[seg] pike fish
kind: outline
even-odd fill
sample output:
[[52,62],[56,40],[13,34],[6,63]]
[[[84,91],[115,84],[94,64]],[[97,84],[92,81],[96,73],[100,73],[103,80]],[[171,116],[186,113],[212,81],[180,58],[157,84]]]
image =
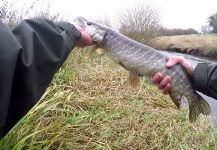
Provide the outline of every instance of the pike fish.
[[87,31],[90,35],[92,40],[96,42],[97,47],[105,50],[109,57],[122,66],[130,72],[130,79],[132,82],[137,81],[138,78],[144,76],[150,77],[154,75],[154,74],[161,71],[164,75],[168,75],[172,77],[171,86],[169,93],[170,97],[177,107],[180,108],[181,102],[182,97],[184,97],[188,100],[189,110],[189,118],[190,122],[194,122],[198,117],[200,113],[206,115],[210,115],[211,111],[209,104],[196,92],[192,85],[190,77],[186,70],[182,66],[178,64],[170,69],[166,69],[165,65],[168,60],[168,57],[160,53],[156,50],[148,46],[135,41],[125,36],[106,26],[89,21],[81,17],[77,17],[75,20],[76,23]]

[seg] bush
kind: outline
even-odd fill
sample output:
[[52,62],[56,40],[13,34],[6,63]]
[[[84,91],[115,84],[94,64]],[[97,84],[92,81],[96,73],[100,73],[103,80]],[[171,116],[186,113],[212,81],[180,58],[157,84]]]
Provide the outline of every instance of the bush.
[[212,28],[212,32],[215,33],[217,33],[217,11],[215,14],[211,15],[208,19],[209,26]]
[[154,9],[149,6],[142,4],[138,4],[131,7],[127,8],[120,13],[118,17],[118,19],[120,26],[119,31],[123,34],[131,38],[140,42],[147,42],[154,37],[156,37],[159,33],[160,25],[159,23],[160,21],[158,13]]
[[[23,4],[23,8],[19,10],[13,7],[14,6],[17,4],[17,1],[11,2],[6,1],[8,0],[2,0],[2,2],[0,4],[0,17],[1,21],[7,25],[8,25],[8,27],[12,29],[23,20],[29,18],[36,18],[41,17],[39,18],[44,18],[55,21],[58,20],[60,20],[60,15],[59,13],[53,14],[50,13],[51,7],[50,8],[50,3],[48,3],[44,1],[35,0],[30,3],[27,3],[27,1]],[[36,5],[40,5],[43,2],[45,2],[45,8],[40,10],[41,11],[37,11],[36,7],[39,7]]]
[[161,36],[166,36],[181,35],[195,34],[199,34],[198,33],[195,29],[191,28],[187,29],[174,28],[174,29],[161,28]]

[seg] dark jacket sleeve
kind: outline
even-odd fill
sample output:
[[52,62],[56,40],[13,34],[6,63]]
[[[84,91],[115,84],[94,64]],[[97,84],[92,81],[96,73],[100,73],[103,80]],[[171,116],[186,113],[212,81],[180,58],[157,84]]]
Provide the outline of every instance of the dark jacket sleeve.
[[54,23],[48,20],[42,19],[32,19],[24,21],[14,29],[12,31],[6,27],[3,23],[0,23],[0,94],[0,137],[6,134],[15,124],[22,117],[26,114],[29,110],[40,98],[48,86],[56,72],[63,63],[71,51],[81,38],[80,32],[70,23],[62,22]]
[[199,63],[196,67],[193,75],[194,85],[195,89],[207,95],[216,99],[217,99],[217,64]]

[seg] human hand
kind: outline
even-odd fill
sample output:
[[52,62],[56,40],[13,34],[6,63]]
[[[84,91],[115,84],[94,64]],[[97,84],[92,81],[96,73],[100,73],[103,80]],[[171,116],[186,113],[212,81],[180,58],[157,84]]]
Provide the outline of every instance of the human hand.
[[[167,94],[169,92],[171,85],[171,80],[172,80],[170,76],[165,76],[161,73],[159,72],[155,74],[152,78],[153,85],[154,84],[158,84],[159,89],[163,91],[164,94]],[[195,67],[188,61],[183,57],[181,56],[171,56],[168,61],[166,65],[167,68],[171,68],[175,66],[177,64],[181,64],[189,73],[191,75],[193,74]]]
[[91,38],[89,34],[81,27],[77,25],[74,26],[79,30],[81,34],[81,38],[78,44],[78,46],[84,48],[82,47],[93,45],[94,43]]

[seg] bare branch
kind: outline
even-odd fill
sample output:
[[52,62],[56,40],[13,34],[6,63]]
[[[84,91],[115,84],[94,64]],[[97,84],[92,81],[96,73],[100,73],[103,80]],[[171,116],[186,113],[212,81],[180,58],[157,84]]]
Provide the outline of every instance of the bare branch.
[[118,15],[118,19],[120,24],[120,32],[131,38],[140,42],[147,42],[152,38],[158,35],[158,32],[160,28],[160,21],[158,13],[148,5],[142,4],[137,4],[137,5],[125,9],[122,13]]

